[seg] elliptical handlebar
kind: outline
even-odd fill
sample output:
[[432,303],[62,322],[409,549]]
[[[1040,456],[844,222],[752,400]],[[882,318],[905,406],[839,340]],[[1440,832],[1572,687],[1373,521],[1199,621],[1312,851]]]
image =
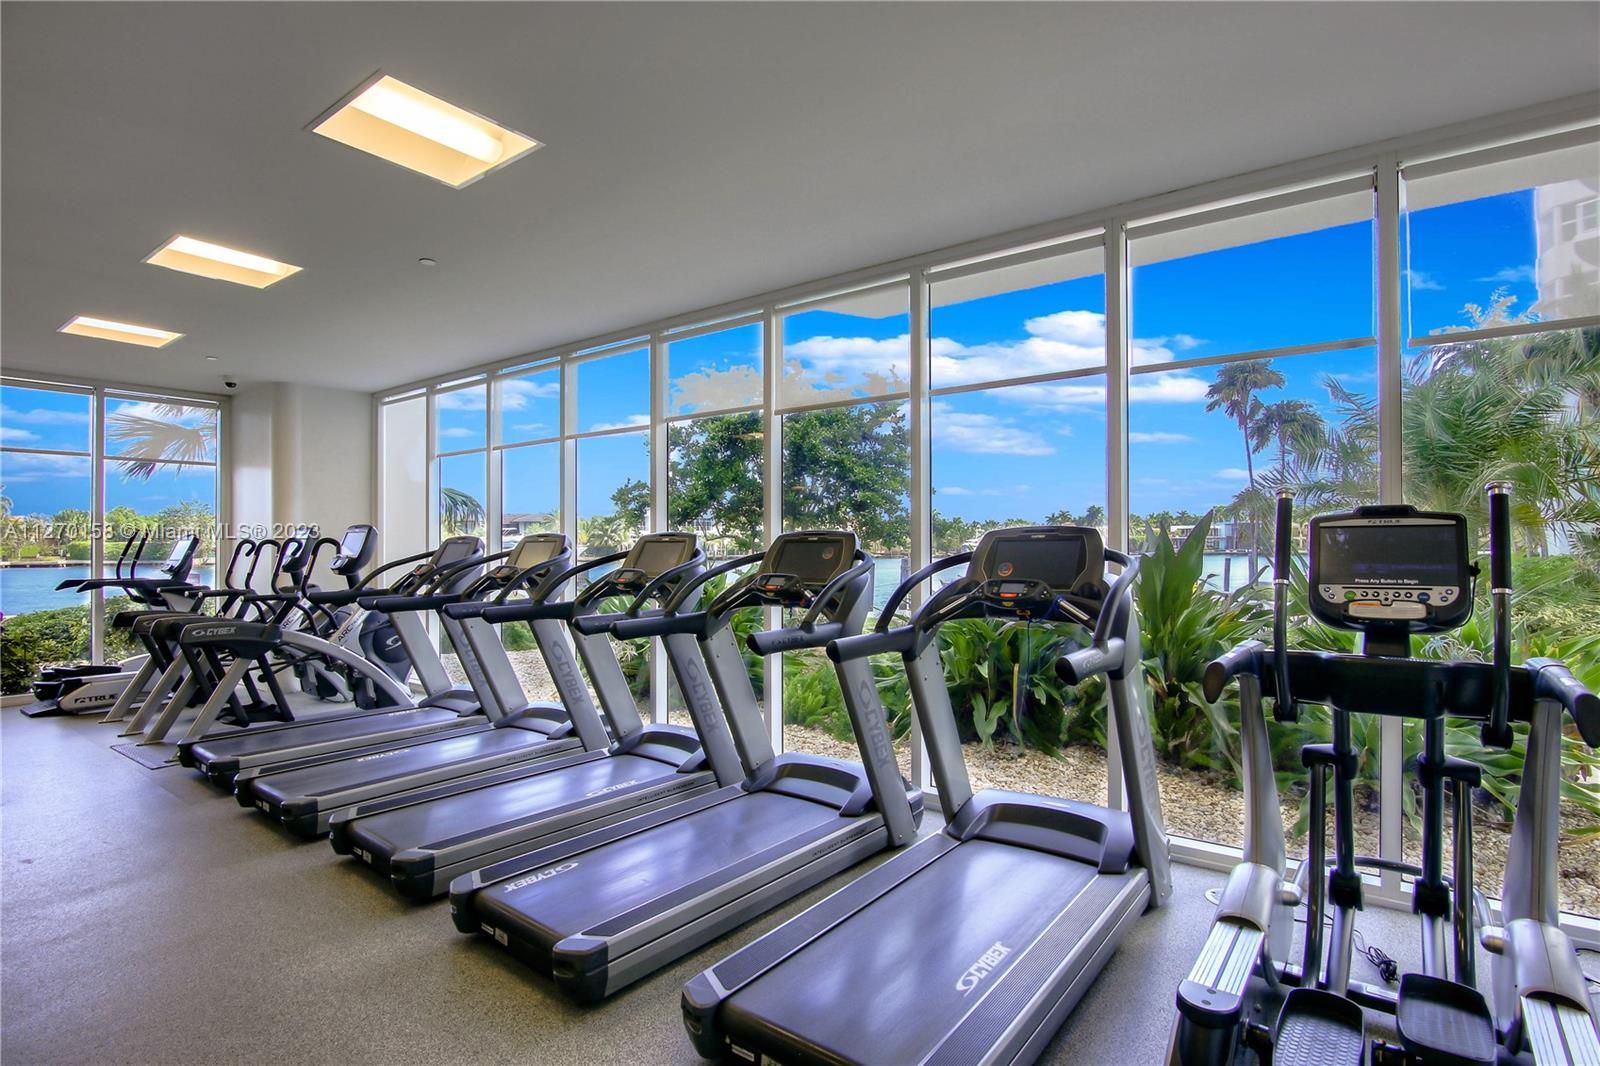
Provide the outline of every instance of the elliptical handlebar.
[[1592,748],[1600,748],[1600,697],[1590,690],[1560,661],[1548,658],[1533,658],[1522,664],[1533,677],[1533,695],[1536,700],[1547,699],[1560,703],[1572,717],[1585,743]]
[[1511,746],[1513,738],[1509,723],[1511,642],[1510,605],[1512,586],[1510,507],[1510,483],[1493,481],[1487,485],[1489,518],[1493,657],[1494,683],[1490,715],[1480,731],[1484,745],[1506,748]]
[[1259,675],[1261,657],[1267,646],[1260,641],[1250,640],[1235,646],[1209,662],[1205,669],[1203,679],[1203,692],[1207,703],[1215,703],[1221,696],[1228,683],[1240,673]]

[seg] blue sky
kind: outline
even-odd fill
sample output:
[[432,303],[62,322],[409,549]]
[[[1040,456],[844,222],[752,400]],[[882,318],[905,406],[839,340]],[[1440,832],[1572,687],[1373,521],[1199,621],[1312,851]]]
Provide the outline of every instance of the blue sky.
[[[1373,332],[1372,226],[1359,223],[1140,266],[1135,245],[1132,304],[1135,362],[1150,365],[1258,349],[1367,336]],[[1105,502],[1103,376],[935,397],[933,413],[935,507],[968,519],[1034,518]],[[1103,365],[1104,280],[1097,275],[935,307],[930,315],[934,386]],[[1512,311],[1525,310],[1537,297],[1532,192],[1523,191],[1415,212],[1405,220],[1408,334],[1417,335],[1464,323],[1463,304],[1486,304],[1498,287],[1519,298]],[[1228,500],[1243,482],[1244,452],[1238,433],[1220,413],[1206,414],[1204,392],[1216,371],[1205,367],[1134,375],[1130,389],[1130,476],[1134,511],[1206,507]],[[787,316],[782,325],[787,374],[783,403],[875,395],[905,386],[908,318],[891,299],[878,306],[810,310]],[[668,351],[672,413],[682,415],[759,401],[761,328],[757,323],[671,343]],[[0,442],[13,447],[88,450],[89,398],[9,386],[0,391]],[[642,348],[578,365],[580,430],[643,425],[649,408],[648,352]],[[17,513],[46,513],[89,504],[88,459],[11,453],[0,456],[0,477]],[[611,492],[624,480],[649,476],[644,434],[631,433],[580,445],[579,515],[607,513]],[[535,369],[502,383],[502,439],[509,443],[555,437],[559,423],[559,372]],[[1367,348],[1279,359],[1288,386],[1265,399],[1303,398],[1332,413],[1318,379],[1332,373],[1352,388],[1372,392],[1376,356]],[[507,511],[553,511],[557,502],[557,448],[542,446],[507,455],[503,484]],[[484,446],[485,385],[441,396],[436,429],[441,451]],[[106,500],[154,510],[182,499],[215,500],[209,477],[193,474],[128,485],[113,471]],[[485,498],[481,459],[444,460],[444,483]]]

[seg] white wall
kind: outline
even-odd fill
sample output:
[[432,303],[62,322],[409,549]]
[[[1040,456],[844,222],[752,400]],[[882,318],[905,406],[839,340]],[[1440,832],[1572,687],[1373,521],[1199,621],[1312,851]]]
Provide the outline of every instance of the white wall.
[[232,519],[237,527],[315,525],[326,535],[336,537],[350,524],[372,522],[372,401],[366,392],[282,383],[243,385],[232,399],[228,420],[232,476]]

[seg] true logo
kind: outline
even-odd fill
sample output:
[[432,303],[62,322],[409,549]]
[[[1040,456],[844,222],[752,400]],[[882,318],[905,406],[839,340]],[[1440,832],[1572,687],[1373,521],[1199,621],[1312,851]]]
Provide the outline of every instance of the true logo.
[[506,883],[505,891],[513,891],[575,869],[579,864],[575,861],[570,861],[537,872],[522,878]]
[[1012,949],[1001,942],[997,941],[986,950],[973,965],[965,971],[955,985],[956,989],[964,995],[969,993],[994,971],[1007,956],[1012,953]]

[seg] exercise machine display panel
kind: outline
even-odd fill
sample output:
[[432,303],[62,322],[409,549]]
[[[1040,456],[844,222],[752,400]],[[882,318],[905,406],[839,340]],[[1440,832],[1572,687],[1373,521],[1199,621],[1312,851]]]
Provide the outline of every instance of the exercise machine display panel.
[[1399,626],[1414,632],[1443,631],[1459,626],[1471,615],[1474,568],[1468,560],[1466,520],[1457,514],[1420,512],[1408,507],[1362,508],[1353,513],[1313,518],[1310,524],[1309,606],[1319,621],[1341,628],[1363,630],[1372,626]]

